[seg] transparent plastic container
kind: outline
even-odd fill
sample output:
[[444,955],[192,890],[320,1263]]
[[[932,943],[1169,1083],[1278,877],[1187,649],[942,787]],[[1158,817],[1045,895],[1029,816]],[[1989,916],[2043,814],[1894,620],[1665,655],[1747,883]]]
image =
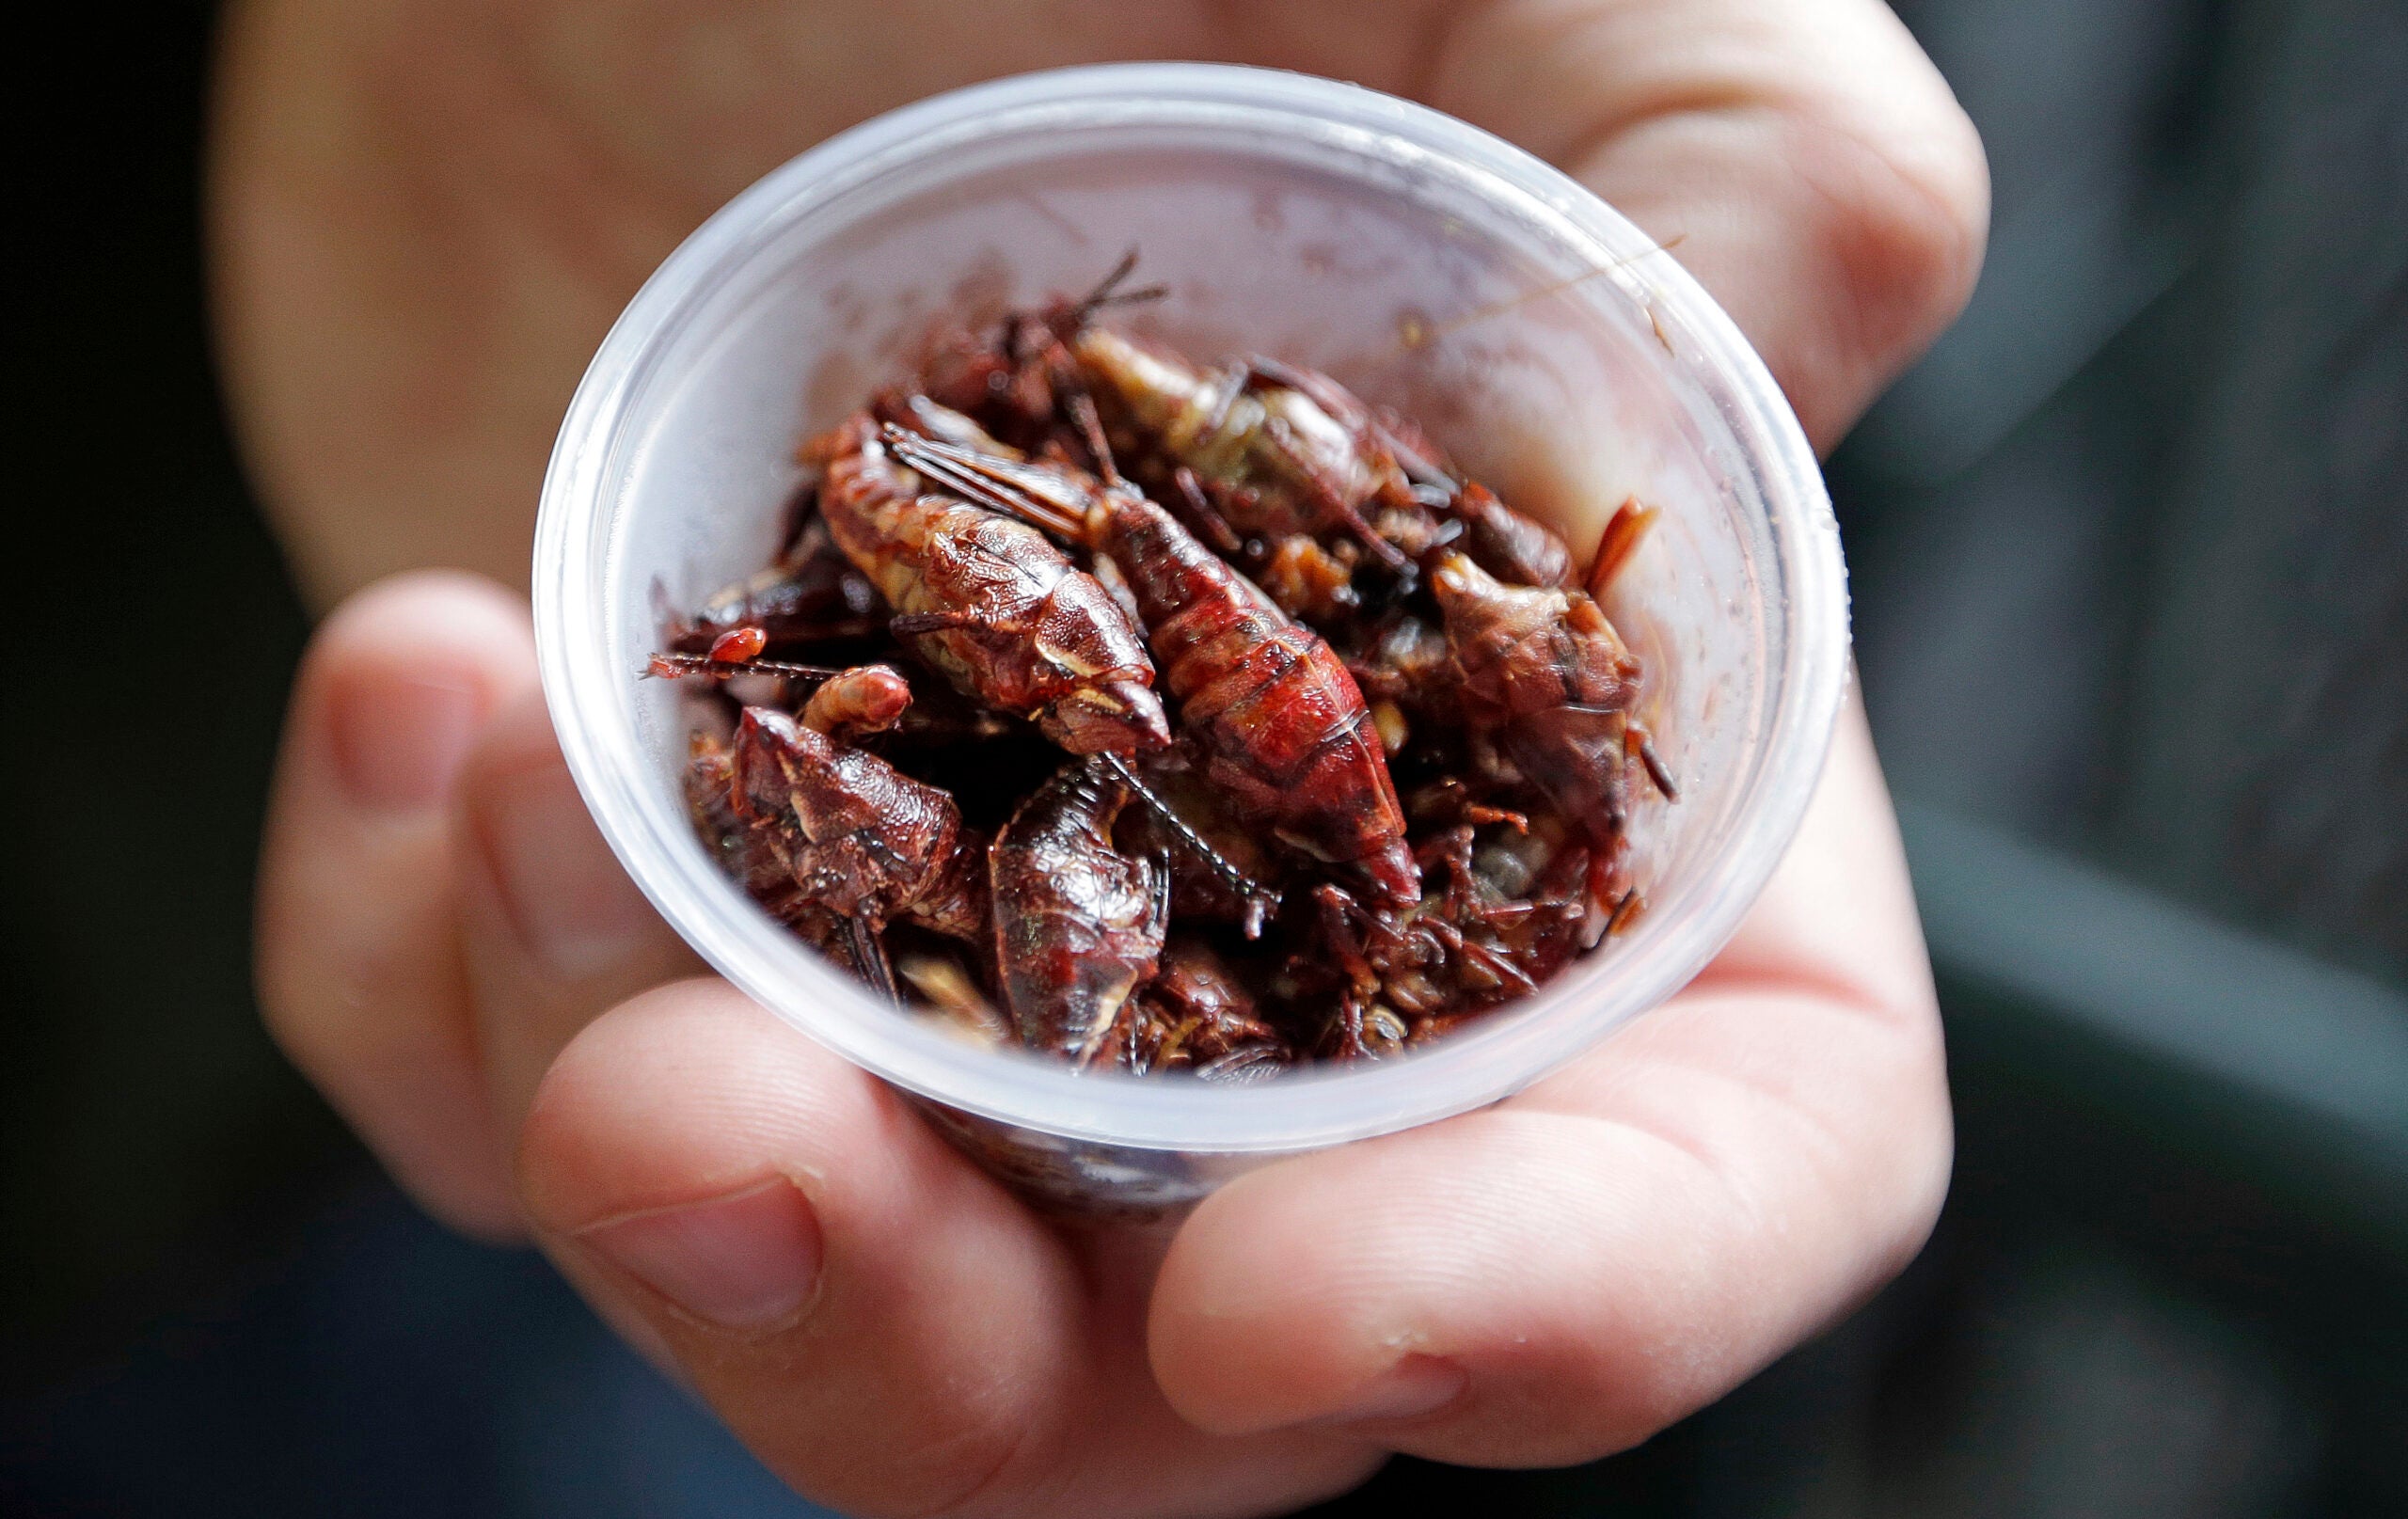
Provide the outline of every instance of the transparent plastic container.
[[[1101,66],[1021,76],[929,99],[834,137],[759,181],[697,230],[640,291],[598,351],[563,423],[545,487],[532,580],[543,679],[568,763],[610,846],[656,907],[720,972],[794,1027],[898,1088],[990,1168],[1047,1202],[1089,1212],[1175,1210],[1264,1160],[1426,1123],[1497,1100],[1562,1064],[1685,985],[1724,942],[1784,851],[1814,785],[1846,677],[1845,570],[1817,465],[1784,399],[1735,327],[1671,258],[1586,190],[1535,158],[1456,119],[1382,94],[1310,77],[1219,65]],[[655,584],[683,606],[768,562],[799,473],[794,448],[895,378],[933,319],[1087,288],[1131,245],[1170,295],[1128,319],[1209,359],[1264,353],[1328,371],[1370,399],[1401,407],[1508,500],[1555,521],[1585,556],[1615,505],[1633,493],[1663,510],[1608,607],[1648,667],[1645,716],[1684,790],[1678,804],[1640,807],[1633,851],[1649,910],[1540,992],[1414,1054],[1234,1087],[1089,1073],[966,1045],[930,1019],[883,1006],[761,912],[696,842],[678,784],[687,735],[673,684],[637,678],[657,634]]]

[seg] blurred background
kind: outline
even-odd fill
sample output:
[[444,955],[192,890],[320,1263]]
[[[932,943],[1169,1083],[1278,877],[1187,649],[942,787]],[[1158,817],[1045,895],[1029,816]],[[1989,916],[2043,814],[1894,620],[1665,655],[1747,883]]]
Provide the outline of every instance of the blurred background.
[[[1904,815],[1949,1021],[1961,1153],[1949,1210],[1923,1259],[1855,1318],[1640,1451],[1569,1473],[1475,1474],[1402,1461],[1328,1515],[1436,1500],[1526,1515],[2399,1515],[2408,1511],[2408,4],[2360,0],[1899,0],[1988,139],[1998,196],[1990,262],[1970,312],[1830,462],[1854,574],[1862,681]],[[404,1205],[263,1039],[247,984],[249,876],[266,770],[304,618],[230,455],[208,358],[197,231],[199,134],[212,7],[182,0],[129,18],[95,8],[56,11],[40,129],[20,132],[20,207],[39,208],[39,272],[11,290],[8,604],[20,608],[0,783],[0,1514],[794,1515],[809,1512],[604,1334],[537,1258],[455,1242]]]

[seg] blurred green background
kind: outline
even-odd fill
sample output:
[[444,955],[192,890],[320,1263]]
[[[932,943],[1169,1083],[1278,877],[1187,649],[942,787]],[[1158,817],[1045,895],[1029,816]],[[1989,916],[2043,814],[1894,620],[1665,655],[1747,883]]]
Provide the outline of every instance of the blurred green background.
[[[1565,1473],[1479,1474],[1402,1461],[1331,1514],[1443,1500],[1532,1515],[2395,1515],[2408,1511],[2408,5],[2368,0],[1901,0],[1988,139],[1998,193],[1993,253],[1971,311],[1830,463],[1854,571],[1862,680],[1905,816],[1948,1017],[1961,1153],[1950,1208],[1925,1257],[1864,1310],[1719,1405],[1624,1458]],[[445,1238],[396,1198],[258,1031],[247,978],[249,877],[267,762],[304,620],[231,457],[210,368],[196,226],[209,5],[60,16],[15,198],[37,274],[12,287],[9,594],[21,653],[0,736],[0,1513],[784,1515],[806,1512],[596,1327],[537,1260]]]

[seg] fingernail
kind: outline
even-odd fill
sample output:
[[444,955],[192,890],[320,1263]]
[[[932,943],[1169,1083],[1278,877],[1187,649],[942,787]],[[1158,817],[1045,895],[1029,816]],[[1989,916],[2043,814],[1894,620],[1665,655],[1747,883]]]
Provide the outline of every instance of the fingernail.
[[1432,1414],[1455,1400],[1467,1385],[1467,1373],[1452,1362],[1430,1355],[1409,1354],[1365,1387],[1341,1409],[1314,1422],[1322,1424],[1345,1424],[1401,1420]]
[[689,1316],[732,1332],[758,1332],[793,1318],[811,1297],[818,1280],[822,1253],[821,1230],[809,1203],[791,1182],[782,1178],[713,1199],[627,1215],[582,1229],[577,1237],[612,1264],[645,1284]]
[[510,925],[530,957],[556,976],[586,979],[623,962],[632,947],[644,944],[652,928],[651,910],[612,856],[565,770],[554,763],[503,775],[476,790],[473,824]]
[[354,802],[365,808],[397,812],[422,809],[443,798],[467,753],[480,720],[480,693],[467,685],[417,677],[339,683],[329,697],[329,728],[336,772]]

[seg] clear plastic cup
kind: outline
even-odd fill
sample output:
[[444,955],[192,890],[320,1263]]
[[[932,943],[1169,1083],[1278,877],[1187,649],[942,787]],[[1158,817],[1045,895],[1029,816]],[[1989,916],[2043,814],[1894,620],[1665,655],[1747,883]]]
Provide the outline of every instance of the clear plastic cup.
[[[605,835],[653,904],[721,973],[798,1030],[890,1083],[995,1172],[1055,1206],[1128,1214],[1176,1209],[1262,1161],[1426,1123],[1497,1100],[1562,1064],[1685,985],[1724,942],[1788,845],[1815,782],[1846,678],[1845,569],[1819,470],[1791,411],[1751,348],[1676,261],[1585,189],[1533,157],[1446,115],[1359,87],[1279,71],[1149,63],[1028,74],[941,96],[879,118],[785,164],[732,201],[675,251],[633,300],[597,353],[564,420],[545,487],[532,580],[543,679],[568,763]],[[1650,672],[1644,714],[1683,789],[1678,803],[1638,808],[1633,855],[1649,910],[1541,991],[1413,1054],[1234,1086],[1088,1073],[963,1043],[931,1019],[885,1006],[781,928],[716,867],[693,833],[678,782],[688,736],[673,683],[638,679],[657,635],[656,584],[683,606],[768,562],[799,474],[794,449],[894,378],[934,319],[1085,289],[1133,245],[1143,279],[1171,293],[1130,320],[1207,358],[1264,353],[1327,371],[1370,399],[1399,406],[1509,500],[1555,521],[1585,555],[1615,505],[1633,493],[1663,512],[1608,604]]]

